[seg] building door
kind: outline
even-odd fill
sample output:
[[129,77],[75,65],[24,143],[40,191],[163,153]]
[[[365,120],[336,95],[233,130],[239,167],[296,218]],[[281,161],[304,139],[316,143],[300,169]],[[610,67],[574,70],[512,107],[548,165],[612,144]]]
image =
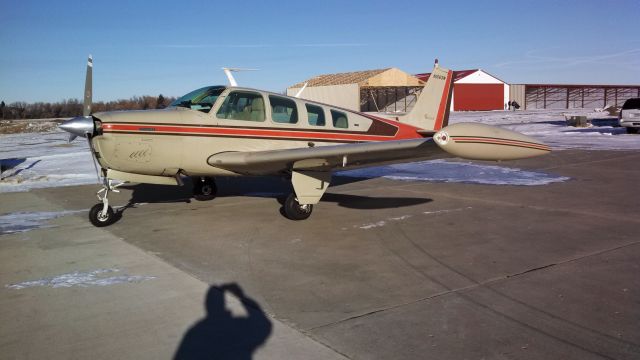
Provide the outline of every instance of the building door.
[[504,84],[454,84],[454,111],[498,110],[504,110]]

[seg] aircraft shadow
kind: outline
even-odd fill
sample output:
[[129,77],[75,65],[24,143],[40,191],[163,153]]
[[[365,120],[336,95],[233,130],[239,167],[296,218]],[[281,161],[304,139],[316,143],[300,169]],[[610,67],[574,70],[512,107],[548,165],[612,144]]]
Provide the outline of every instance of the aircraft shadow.
[[426,198],[404,197],[372,197],[348,194],[326,193],[321,200],[323,202],[333,202],[342,207],[354,209],[383,209],[405,207],[423,204],[434,201],[432,199]]
[[[292,192],[290,181],[276,177],[245,177],[229,178],[221,177],[216,179],[218,190],[216,198],[238,196],[273,198],[277,200],[282,206],[288,194]],[[192,192],[192,179],[186,178],[183,186],[174,186],[147,184],[127,184],[120,187],[131,191],[131,197],[127,204],[116,209],[116,221],[121,219],[125,211],[131,208],[136,208],[138,204],[147,203],[189,203],[194,200]],[[326,193],[322,198],[322,202],[333,202],[342,207],[356,209],[381,209],[403,207],[423,204],[433,200],[427,198],[383,197],[373,197],[345,194]],[[362,178],[336,175],[332,180],[331,187],[369,180],[368,178]]]
[[[240,286],[234,283],[210,287],[205,300],[206,316],[199,320],[188,329],[182,339],[174,356],[175,360],[189,359],[251,359],[255,350],[265,343],[271,334],[273,326],[271,321],[257,302],[246,295]],[[240,300],[247,313],[247,317],[235,317],[225,306],[225,292],[232,294]]]

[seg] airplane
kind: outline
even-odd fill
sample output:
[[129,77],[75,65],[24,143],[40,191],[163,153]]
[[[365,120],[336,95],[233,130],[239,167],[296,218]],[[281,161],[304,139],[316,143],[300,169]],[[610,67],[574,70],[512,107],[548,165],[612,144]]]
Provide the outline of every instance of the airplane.
[[475,160],[508,160],[532,157],[549,153],[550,147],[532,138],[516,132],[480,123],[448,123],[453,77],[452,71],[436,65],[410,113],[389,118],[313,101],[260,90],[235,86],[206,86],[193,91],[177,99],[163,110],[91,112],[93,59],[90,55],[87,65],[83,115],[63,122],[59,127],[70,133],[69,142],[77,136],[86,138],[95,162],[99,163],[102,186],[97,195],[100,202],[90,209],[89,218],[93,225],[99,227],[111,225],[118,219],[108,201],[108,194],[127,182],[172,185],[183,185],[182,177],[192,177],[194,197],[199,200],[213,200],[217,191],[215,176],[257,176],[274,175],[289,178],[293,189],[283,204],[284,215],[291,220],[306,220],[329,186],[333,171],[392,162],[406,162],[416,158],[453,156]]

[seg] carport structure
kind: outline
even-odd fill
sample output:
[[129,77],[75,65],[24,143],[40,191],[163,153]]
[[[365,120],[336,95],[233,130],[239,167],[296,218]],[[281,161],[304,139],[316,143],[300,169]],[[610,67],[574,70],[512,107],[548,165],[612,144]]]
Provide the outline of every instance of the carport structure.
[[559,109],[582,108],[603,108],[607,106],[611,106],[620,107],[628,98],[640,97],[640,85],[588,85],[566,84],[512,84],[510,88],[510,100],[516,101],[526,109]]

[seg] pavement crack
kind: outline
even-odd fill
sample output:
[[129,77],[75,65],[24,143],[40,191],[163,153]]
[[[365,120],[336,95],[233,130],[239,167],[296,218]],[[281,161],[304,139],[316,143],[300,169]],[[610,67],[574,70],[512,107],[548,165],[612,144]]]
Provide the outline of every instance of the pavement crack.
[[525,274],[548,268],[552,267],[557,265],[557,263],[554,263],[546,265],[537,267],[530,269],[517,273],[509,275],[508,275],[504,278],[511,278],[519,276]]

